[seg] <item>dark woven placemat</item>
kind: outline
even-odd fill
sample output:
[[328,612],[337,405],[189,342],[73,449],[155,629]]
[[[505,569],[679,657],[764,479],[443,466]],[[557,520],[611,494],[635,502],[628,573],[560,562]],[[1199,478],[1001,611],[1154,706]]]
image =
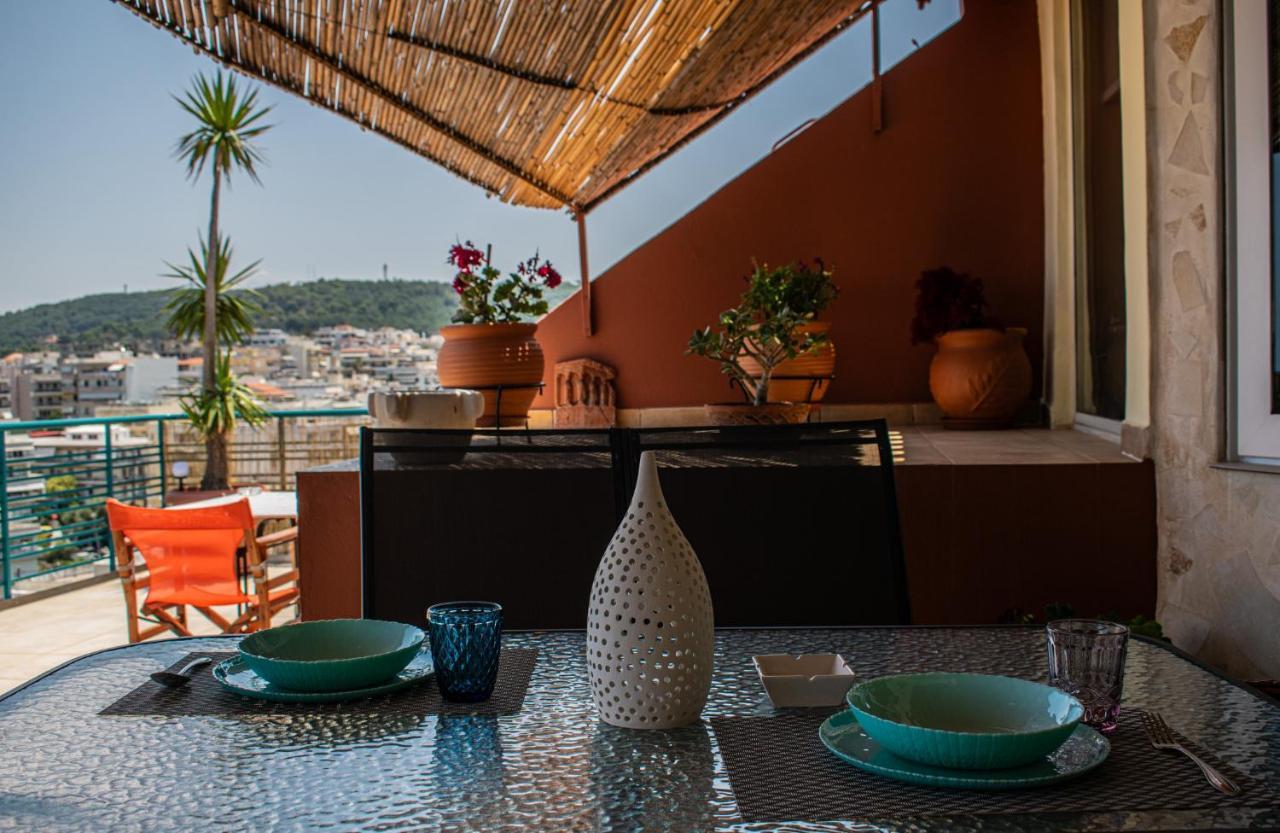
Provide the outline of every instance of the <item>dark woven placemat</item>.
[[[337,703],[278,703],[244,697],[227,691],[212,677],[211,665],[199,670],[188,685],[179,689],[170,689],[148,680],[101,711],[101,715],[224,716],[263,714],[312,714],[329,712],[431,715],[505,715],[520,712],[537,656],[537,649],[510,648],[502,650],[495,689],[489,700],[478,703],[453,703],[442,700],[434,678],[387,695]],[[188,654],[167,669],[175,672],[195,657],[208,656],[218,661],[233,656],[234,652],[197,652]]]
[[1234,780],[1244,791],[1232,798],[1216,792],[1190,760],[1178,753],[1155,750],[1148,741],[1135,709],[1127,711],[1111,739],[1112,749],[1107,761],[1091,773],[1062,784],[1028,790],[982,791],[916,786],[861,771],[827,751],[818,736],[818,728],[830,712],[808,709],[769,716],[720,717],[710,720],[743,818],[748,823],[790,821],[814,822],[908,816],[933,816],[1194,809],[1280,806],[1280,799],[1196,747],[1187,744]]

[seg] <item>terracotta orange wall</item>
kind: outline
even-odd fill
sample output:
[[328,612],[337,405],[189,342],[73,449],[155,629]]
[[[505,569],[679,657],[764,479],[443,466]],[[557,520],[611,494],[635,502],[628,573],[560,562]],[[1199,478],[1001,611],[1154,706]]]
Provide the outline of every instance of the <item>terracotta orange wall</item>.
[[632,407],[691,405],[735,399],[713,362],[683,354],[690,333],[736,302],[752,258],[775,263],[818,255],[834,266],[842,294],[826,314],[838,352],[837,377],[826,400],[853,404],[928,401],[927,370],[933,349],[909,344],[914,282],[922,270],[944,264],[984,277],[995,313],[1008,325],[1025,326],[1039,396],[1043,315],[1043,236],[1040,72],[1036,4],[1028,0],[966,0],[964,19],[894,68],[884,78],[886,130],[877,135],[870,129],[870,89],[864,89],[594,280],[596,334],[584,336],[579,298],[571,298],[543,319],[538,335],[547,357],[547,391],[537,406],[550,407],[554,361],[583,356],[595,357],[618,369],[619,406]]

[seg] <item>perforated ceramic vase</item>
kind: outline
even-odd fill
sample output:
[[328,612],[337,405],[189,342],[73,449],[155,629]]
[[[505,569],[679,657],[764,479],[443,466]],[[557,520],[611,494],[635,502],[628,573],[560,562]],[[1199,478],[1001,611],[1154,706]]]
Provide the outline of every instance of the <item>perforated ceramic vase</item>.
[[706,702],[712,676],[714,641],[712,604],[706,577],[696,556],[665,504],[652,451],[641,456],[637,485],[629,508],[598,566],[591,591],[587,638],[587,658],[593,699],[604,722],[625,728],[666,729],[696,722]]

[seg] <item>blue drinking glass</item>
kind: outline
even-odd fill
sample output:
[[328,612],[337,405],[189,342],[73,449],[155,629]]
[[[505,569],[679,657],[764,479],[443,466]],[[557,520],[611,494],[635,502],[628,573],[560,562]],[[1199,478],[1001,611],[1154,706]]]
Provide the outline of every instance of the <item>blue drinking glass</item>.
[[500,656],[502,624],[502,607],[497,603],[468,601],[436,604],[427,610],[428,632],[436,679],[442,696],[445,700],[461,702],[477,702],[487,700],[494,689]]

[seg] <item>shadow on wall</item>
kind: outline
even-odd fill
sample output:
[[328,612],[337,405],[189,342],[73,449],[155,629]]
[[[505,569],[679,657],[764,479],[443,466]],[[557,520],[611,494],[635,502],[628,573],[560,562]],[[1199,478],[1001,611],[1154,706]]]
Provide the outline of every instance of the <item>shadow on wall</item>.
[[922,270],[946,263],[984,278],[992,306],[1006,324],[1028,328],[1027,346],[1036,375],[1033,396],[1039,396],[1043,325],[1043,191],[1039,48],[1036,5],[1018,0],[968,2],[963,20],[884,76],[884,131],[871,130],[871,89],[862,90],[593,281],[595,335],[584,335],[579,298],[570,298],[542,320],[537,333],[547,358],[547,388],[534,407],[551,407],[554,363],[587,355],[617,368],[618,407],[692,406],[737,398],[713,364],[684,354],[689,335],[737,301],[753,259],[776,263],[819,256],[835,266],[841,296],[826,314],[838,353],[837,376],[825,401],[841,403],[928,402],[927,369],[933,350],[909,344],[914,282]]

